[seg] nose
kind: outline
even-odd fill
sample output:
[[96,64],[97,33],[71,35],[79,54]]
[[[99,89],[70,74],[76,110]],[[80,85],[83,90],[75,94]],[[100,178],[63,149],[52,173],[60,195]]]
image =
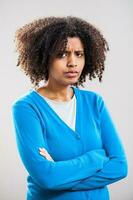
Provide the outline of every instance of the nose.
[[76,67],[77,65],[76,58],[72,53],[71,56],[70,54],[68,58],[67,65],[69,67]]

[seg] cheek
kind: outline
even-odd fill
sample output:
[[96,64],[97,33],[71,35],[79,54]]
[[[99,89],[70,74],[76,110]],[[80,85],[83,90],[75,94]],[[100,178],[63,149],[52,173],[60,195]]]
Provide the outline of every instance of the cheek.
[[60,62],[55,62],[50,68],[49,74],[50,74],[55,77],[59,76],[62,72],[63,70],[63,64]]
[[82,71],[85,65],[85,60],[83,59],[80,63],[81,69]]
[[85,65],[85,61],[82,62],[82,67],[84,68]]
[[83,56],[79,61],[81,66],[83,66],[84,68],[85,62],[85,58]]

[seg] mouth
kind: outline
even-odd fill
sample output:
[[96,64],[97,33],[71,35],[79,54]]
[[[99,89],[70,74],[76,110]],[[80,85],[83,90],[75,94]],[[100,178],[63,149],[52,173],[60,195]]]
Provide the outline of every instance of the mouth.
[[70,78],[77,77],[79,73],[78,71],[69,71],[64,73],[65,77]]

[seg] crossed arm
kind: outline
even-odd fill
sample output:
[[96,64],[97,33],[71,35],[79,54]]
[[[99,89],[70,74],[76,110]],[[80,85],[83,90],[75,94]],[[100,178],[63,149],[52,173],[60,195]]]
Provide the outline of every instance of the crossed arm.
[[43,188],[49,190],[68,190],[70,189],[82,180],[93,175],[94,173],[103,168],[103,167],[108,160],[105,153],[104,149],[98,149],[89,151],[82,155],[73,159],[62,161],[53,162],[50,158],[51,158],[49,154],[45,158],[39,155],[39,148],[42,147],[48,151],[48,148],[45,137],[45,133],[41,125],[38,117],[36,113],[29,105],[24,102],[14,104],[13,111],[13,117],[15,128],[17,144],[20,156],[23,163],[26,169],[35,182]]
[[[124,150],[115,126],[105,105],[104,102],[101,102],[101,135],[104,148],[107,154],[108,160],[104,165],[102,169],[97,171],[93,174],[84,179],[81,180],[70,189],[72,190],[87,190],[96,189],[102,187],[103,187],[119,180],[127,176],[127,162]],[[50,160],[53,161],[51,157],[45,149],[40,149],[40,154]]]
[[[28,172],[33,178],[42,188],[50,190],[86,190],[98,188],[116,181],[126,176],[127,170],[127,164],[123,148],[117,134],[111,119],[106,109],[104,109],[101,118],[101,136],[103,141],[104,149],[95,149],[84,154],[74,159],[63,161],[54,162],[51,156],[48,152],[47,145],[45,142],[44,137],[45,133],[42,132],[42,128],[36,114],[29,105],[25,103],[17,104],[13,107],[13,118],[15,126],[17,142],[18,146],[19,153],[24,165]],[[38,152],[40,147],[42,147],[45,149],[40,150],[40,155]]]

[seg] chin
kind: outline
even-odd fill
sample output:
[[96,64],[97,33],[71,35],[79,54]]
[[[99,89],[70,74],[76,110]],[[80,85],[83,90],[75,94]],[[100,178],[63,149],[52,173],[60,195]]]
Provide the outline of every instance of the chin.
[[77,78],[73,78],[65,80],[62,82],[64,85],[73,85],[77,83],[79,79],[76,77]]
[[72,80],[68,82],[70,83],[68,84],[75,84],[79,81],[77,80]]

